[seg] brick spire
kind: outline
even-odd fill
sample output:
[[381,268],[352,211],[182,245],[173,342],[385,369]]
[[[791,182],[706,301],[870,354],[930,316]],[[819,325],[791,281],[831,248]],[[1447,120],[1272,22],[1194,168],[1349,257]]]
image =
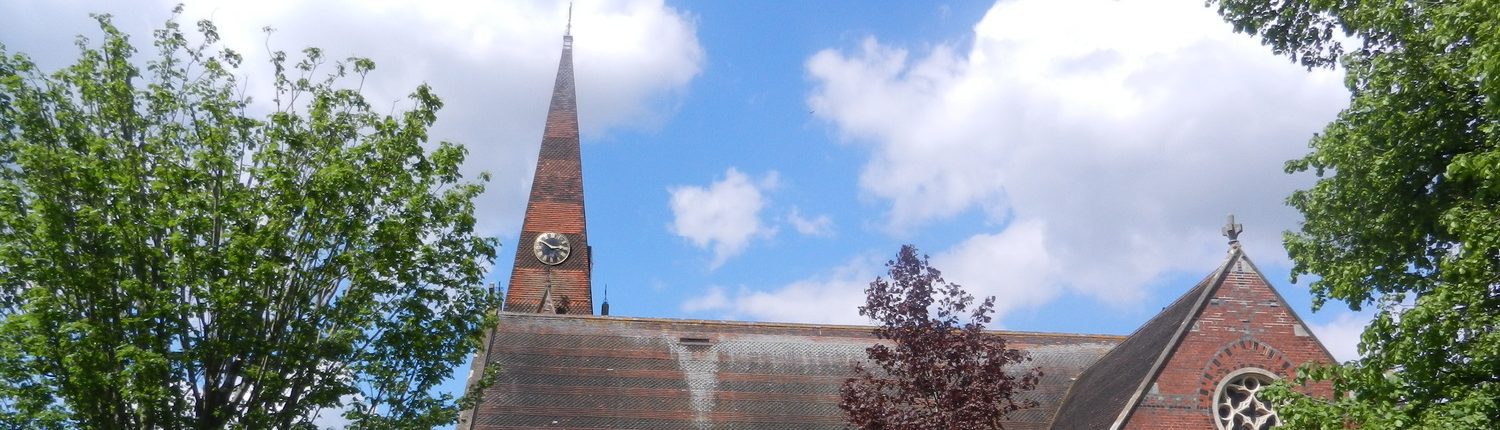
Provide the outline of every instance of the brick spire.
[[581,167],[579,131],[572,59],[572,38],[570,32],[563,37],[563,47],[528,204],[516,249],[516,255],[505,303],[505,310],[521,312],[538,312],[555,306],[555,313],[592,314],[591,283],[591,254],[587,239]]

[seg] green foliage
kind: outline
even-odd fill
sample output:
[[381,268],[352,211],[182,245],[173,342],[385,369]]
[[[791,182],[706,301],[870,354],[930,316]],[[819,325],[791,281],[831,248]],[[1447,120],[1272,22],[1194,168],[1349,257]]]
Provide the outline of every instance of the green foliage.
[[1313,188],[1296,192],[1287,200],[1306,217],[1300,231],[1286,234],[1286,245],[1295,265],[1292,275],[1317,275],[1311,286],[1317,309],[1333,298],[1356,310],[1371,306],[1376,314],[1360,339],[1361,359],[1344,365],[1303,369],[1311,379],[1330,380],[1341,395],[1332,400],[1307,398],[1284,388],[1280,395],[1292,403],[1280,413],[1291,428],[1335,429],[1352,422],[1362,429],[1487,428],[1500,420],[1500,220],[1500,139],[1495,126],[1500,117],[1500,0],[1381,2],[1298,0],[1279,2],[1220,0],[1219,11],[1237,30],[1259,36],[1275,51],[1311,67],[1342,67],[1351,96],[1350,106],[1310,142],[1311,154],[1287,164],[1288,172],[1314,172],[1319,178]]
[[375,114],[357,87],[374,63],[360,58],[329,64],[316,49],[304,50],[305,58],[289,67],[284,53],[273,53],[275,110],[253,106],[233,72],[242,57],[218,46],[213,24],[198,22],[203,43],[190,43],[174,19],[154,35],[158,55],[139,69],[131,43],[103,15],[97,18],[105,37],[97,46],[80,37],[78,62],[52,74],[41,73],[26,56],[0,50],[0,428],[309,428],[315,414],[341,414],[359,428],[428,428],[455,421],[461,400],[433,389],[475,350],[497,299],[480,284],[497,242],[474,234],[473,202],[483,186],[460,180],[464,148],[448,143],[425,147],[440,101],[423,85],[410,94],[412,109],[393,115]]

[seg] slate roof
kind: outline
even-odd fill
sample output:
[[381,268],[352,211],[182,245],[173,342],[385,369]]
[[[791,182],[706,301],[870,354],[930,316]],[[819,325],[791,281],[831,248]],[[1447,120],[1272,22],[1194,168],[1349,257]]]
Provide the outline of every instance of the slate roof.
[[1052,428],[1058,430],[1084,430],[1111,429],[1122,422],[1168,357],[1187,326],[1216,286],[1222,282],[1230,264],[1242,256],[1237,248],[1220,267],[1138,329],[1111,351],[1083,372],[1060,405]]
[[[505,313],[490,340],[485,362],[499,369],[499,380],[490,389],[465,428],[486,429],[553,428],[700,429],[843,429],[845,416],[838,406],[840,384],[851,375],[851,364],[865,358],[864,349],[875,341],[868,326],[847,326]],[[1121,336],[1035,333],[1001,331],[1011,347],[1028,350],[1045,375],[1038,387],[1025,395],[1040,401],[1040,407],[1011,414],[1006,429],[1048,429],[1065,394],[1082,372],[1123,340]]]
[[[500,377],[465,428],[484,429],[561,428],[604,429],[844,429],[844,415],[838,407],[838,390],[856,361],[865,360],[864,348],[876,341],[869,326],[821,325],[505,313],[489,342],[483,363],[500,368]],[[1129,336],[1092,335],[997,331],[1013,347],[1027,350],[1045,375],[1038,387],[1023,396],[1039,401],[1039,407],[1010,414],[1006,429],[1111,430],[1124,423],[1196,316],[1236,263],[1253,264],[1236,247],[1219,267]]]

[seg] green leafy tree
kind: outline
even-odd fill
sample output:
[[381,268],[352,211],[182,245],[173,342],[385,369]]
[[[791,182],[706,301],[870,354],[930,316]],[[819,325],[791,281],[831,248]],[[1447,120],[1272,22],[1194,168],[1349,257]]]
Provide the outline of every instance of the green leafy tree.
[[1489,0],[1448,0],[1391,2],[1315,0],[1209,0],[1238,31],[1259,36],[1266,45],[1309,68],[1336,67],[1344,70],[1351,105],[1310,142],[1311,154],[1287,163],[1288,172],[1313,172],[1319,179],[1310,189],[1295,192],[1287,201],[1305,216],[1300,231],[1286,234],[1286,246],[1294,263],[1293,276],[1313,275],[1314,310],[1335,298],[1355,310],[1370,308],[1375,315],[1360,339],[1361,359],[1336,366],[1312,366],[1301,373],[1314,379],[1331,380],[1338,395],[1333,399],[1313,399],[1283,389],[1279,396],[1290,403],[1280,413],[1290,428],[1340,429],[1351,423],[1362,429],[1489,429],[1500,420],[1500,225],[1500,67],[1500,2]]
[[479,285],[497,244],[474,233],[473,200],[483,189],[458,175],[465,149],[449,143],[425,145],[441,101],[424,85],[410,95],[410,109],[393,115],[375,114],[357,87],[374,65],[364,58],[330,63],[314,48],[293,65],[282,52],[273,53],[274,106],[252,106],[235,74],[242,57],[218,44],[214,25],[198,22],[203,43],[190,43],[174,19],[154,34],[156,57],[138,64],[130,41],[103,16],[97,16],[104,38],[95,46],[80,37],[77,63],[53,73],[41,73],[27,57],[0,49],[0,427],[134,429],[309,428],[317,415],[340,414],[357,428],[427,428],[452,422],[465,402],[435,389],[476,348],[496,299]]
[[841,408],[845,411],[850,425],[863,430],[958,430],[1003,429],[1003,419],[1011,412],[1036,406],[1036,401],[1017,399],[1021,392],[1035,388],[1043,373],[1037,368],[1008,373],[1005,368],[1031,361],[1028,353],[1007,347],[1005,339],[983,330],[993,317],[995,298],[991,296],[979,303],[959,285],[947,282],[912,245],[903,245],[896,259],[886,263],[889,279],[877,278],[866,288],[867,302],[858,312],[880,323],[874,330],[875,337],[891,342],[867,347],[867,356],[875,365],[873,369],[861,364],[854,365],[855,377],[847,380],[841,388]]

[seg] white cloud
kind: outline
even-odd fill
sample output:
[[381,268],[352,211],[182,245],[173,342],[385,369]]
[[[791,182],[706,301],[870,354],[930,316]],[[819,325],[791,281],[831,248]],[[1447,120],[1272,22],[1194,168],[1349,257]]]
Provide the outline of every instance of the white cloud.
[[1322,324],[1310,324],[1309,327],[1318,338],[1336,359],[1341,362],[1352,360],[1359,358],[1357,347],[1365,326],[1370,322],[1371,316],[1349,312],[1342,312],[1332,320]]
[[1059,291],[1055,286],[1062,274],[1044,247],[1046,231],[1045,224],[1038,221],[1026,221],[1009,226],[1000,233],[976,235],[932,257],[932,265],[942,271],[945,280],[964,286],[966,291],[979,299],[989,296],[996,296],[996,320],[1001,319],[1010,310],[1040,306],[1058,295]]
[[732,167],[726,171],[724,178],[713,183],[706,187],[686,186],[668,188],[674,220],[668,227],[671,232],[688,240],[697,247],[713,250],[714,256],[709,268],[716,268],[732,257],[742,253],[753,237],[770,237],[776,230],[763,224],[759,213],[768,204],[764,192],[775,188],[778,184],[777,172],[770,172],[758,180],[754,180]]
[[[995,315],[997,320],[1011,310],[1039,305],[1057,295],[1058,291],[1050,286],[1059,274],[1050,258],[1040,246],[1044,239],[1044,226],[1036,221],[1013,226],[1000,233],[973,237],[932,257],[932,266],[941,270],[946,281],[963,285],[966,291],[979,299],[989,296],[997,296]],[[866,287],[877,276],[886,275],[881,260],[871,255],[854,258],[826,273],[766,290],[743,288],[731,297],[720,288],[712,288],[702,295],[684,301],[680,308],[686,312],[718,311],[733,317],[765,321],[854,324],[870,324],[870,319],[858,315],[857,308],[864,304]]]
[[[445,103],[431,137],[464,144],[470,151],[464,171],[471,178],[483,169],[494,175],[485,195],[476,200],[481,234],[512,234],[519,226],[557,68],[570,3],[564,1],[534,0],[491,2],[428,2],[417,0],[345,0],[323,1],[270,0],[247,2],[220,0],[122,1],[118,2],[0,2],[0,16],[27,17],[0,27],[0,37],[10,50],[31,53],[43,67],[58,68],[76,57],[72,36],[82,33],[98,40],[98,30],[86,13],[107,11],[140,49],[143,60],[153,54],[150,33],[169,17],[174,3],[187,2],[181,24],[189,30],[199,18],[213,18],[226,45],[244,54],[250,94],[260,102],[269,102],[270,70],[266,62],[268,48],[287,51],[294,59],[304,46],[319,46],[330,60],[362,55],[376,61],[377,68],[364,83],[364,93],[374,106],[402,107],[406,95],[420,83],[429,83]],[[688,83],[701,71],[704,53],[697,40],[694,18],[657,0],[602,0],[576,3],[573,11],[574,61],[580,120],[585,142],[613,128],[653,127],[673,112]],[[277,30],[268,38],[261,30],[265,25]]]
[[796,322],[832,324],[870,324],[871,320],[858,314],[858,307],[864,304],[866,286],[876,277],[879,260],[868,257],[857,257],[825,273],[769,290],[757,290],[742,288],[731,298],[718,288],[712,288],[703,295],[685,301],[681,308],[687,312],[719,311],[725,319],[746,319],[760,321]]
[[800,234],[810,236],[831,236],[833,233],[833,222],[829,215],[825,214],[821,214],[810,218],[804,217],[800,212],[799,208],[793,206],[787,215],[786,220]]
[[[1226,213],[1235,212],[1246,225],[1246,250],[1268,264],[1286,261],[1277,232],[1295,227],[1298,216],[1281,202],[1290,191],[1311,182],[1308,177],[1282,174],[1284,161],[1304,154],[1306,140],[1346,104],[1347,94],[1335,72],[1302,70],[1245,35],[1238,35],[1211,10],[1195,3],[1136,1],[1101,2],[1021,0],[997,3],[975,27],[971,50],[942,43],[918,53],[867,38],[854,51],[824,50],[805,63],[815,86],[807,99],[810,107],[848,141],[870,151],[859,181],[862,192],[889,204],[885,225],[897,233],[978,209],[1005,231],[1025,227],[1007,242],[995,236],[979,235],[955,249],[996,247],[1026,238],[1036,256],[1045,256],[1050,273],[1030,279],[1053,290],[1067,288],[1108,301],[1125,303],[1143,296],[1143,284],[1174,271],[1207,272],[1224,253],[1218,229]],[[1047,296],[1027,296],[1028,307],[1047,301]]]
[[719,310],[723,309],[729,306],[730,302],[722,287],[711,287],[705,295],[689,299],[681,304],[680,309],[685,312],[699,312]]
[[350,409],[349,405],[353,402],[354,396],[351,395],[341,396],[341,405],[328,408],[324,408],[317,411],[312,423],[315,428],[320,429],[341,429],[350,427],[352,423],[342,415]]
[[[1028,222],[1012,226],[997,234],[977,235],[949,249],[933,255],[932,266],[941,270],[946,281],[963,285],[966,291],[978,298],[996,296],[996,320],[1010,310],[1038,305],[1054,297],[1058,292],[1049,286],[1059,275],[1049,257],[1040,246],[1044,239],[1045,226],[1038,222]],[[861,255],[828,272],[769,290],[742,289],[731,299],[719,287],[683,302],[683,311],[723,310],[737,316],[756,320],[821,323],[868,324],[869,320],[858,315],[857,308],[865,302],[864,290],[874,278],[885,275],[881,259]]]

